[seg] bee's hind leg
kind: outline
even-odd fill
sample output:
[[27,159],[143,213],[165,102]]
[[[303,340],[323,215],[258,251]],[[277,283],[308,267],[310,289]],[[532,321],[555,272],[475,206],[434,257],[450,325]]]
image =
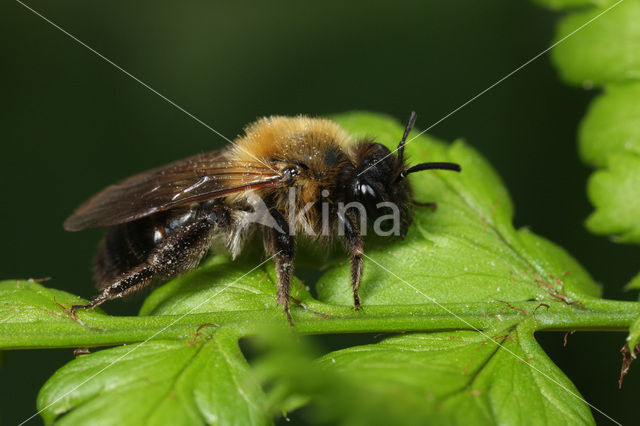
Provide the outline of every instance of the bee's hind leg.
[[[79,309],[89,310],[109,300],[123,297],[147,286],[157,278],[164,280],[174,277],[196,267],[208,250],[212,239],[212,230],[218,226],[224,226],[224,222],[219,219],[223,217],[221,212],[213,213],[204,211],[191,221],[182,225],[152,248],[145,256],[145,260],[125,271],[117,274],[101,285],[102,292],[86,305],[75,305],[70,308],[73,315]],[[112,258],[113,254],[109,249],[108,244],[103,243],[97,259],[97,269],[103,269],[113,263]],[[105,238],[113,237],[118,238],[122,237],[131,238],[125,233],[119,235],[127,228],[115,228]],[[109,276],[105,271],[103,276]]]
[[100,294],[92,299],[88,304],[84,305],[71,305],[70,310],[71,316],[75,319],[77,318],[75,312],[80,309],[86,310],[90,310],[100,305],[108,300],[110,300],[103,295],[104,294]]
[[73,305],[70,310],[73,316],[78,309],[90,310],[109,300],[122,297],[146,286],[151,283],[156,273],[154,265],[150,263],[146,263],[138,266],[111,284],[103,288],[102,293],[91,300],[89,304],[85,305]]
[[276,222],[280,229],[270,227],[266,227],[264,231],[264,240],[265,252],[269,255],[275,256],[277,280],[277,303],[283,306],[283,310],[290,325],[294,324],[291,316],[289,303],[290,287],[290,282],[294,270],[295,240],[294,236],[290,234],[288,225],[281,213],[272,208],[269,212]]

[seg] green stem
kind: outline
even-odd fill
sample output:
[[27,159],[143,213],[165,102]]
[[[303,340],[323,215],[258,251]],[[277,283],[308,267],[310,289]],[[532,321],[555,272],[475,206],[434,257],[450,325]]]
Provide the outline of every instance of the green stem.
[[[584,302],[584,306],[568,305],[558,302],[548,303],[549,309],[537,301],[513,303],[507,306],[498,302],[492,303],[447,304],[441,306],[433,304],[423,305],[369,306],[357,312],[348,307],[329,305],[317,302],[308,303],[305,309],[294,309],[293,314],[296,332],[300,334],[365,333],[467,329],[483,330],[508,326],[532,318],[536,331],[549,330],[567,331],[574,330],[615,330],[626,331],[634,319],[640,315],[640,306],[635,302],[614,301],[598,299],[590,299]],[[188,339],[193,337],[198,327],[204,324],[228,325],[233,324],[239,328],[242,336],[254,334],[266,324],[282,324],[284,319],[273,310],[204,313],[187,315],[124,317],[114,317],[95,312],[81,313],[82,324],[68,318],[58,321],[31,323],[0,323],[0,349],[104,346],[140,342],[149,339]]]

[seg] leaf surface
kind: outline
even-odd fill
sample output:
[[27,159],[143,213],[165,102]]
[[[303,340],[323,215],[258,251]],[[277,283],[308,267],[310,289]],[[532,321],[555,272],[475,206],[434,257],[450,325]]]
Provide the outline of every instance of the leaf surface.
[[464,424],[473,419],[474,424],[541,424],[554,425],[594,423],[590,412],[573,385],[551,361],[531,337],[531,328],[517,327],[510,330],[491,332],[491,340],[478,332],[464,331],[418,334],[388,338],[376,344],[354,347],[326,354],[320,361],[327,369],[340,372],[358,383],[363,393],[359,398],[366,398],[386,409],[409,410],[419,414],[415,419],[429,419],[436,424]]
[[264,396],[258,384],[251,379],[247,364],[238,348],[235,336],[205,330],[191,340],[183,341],[156,340],[144,343],[107,349],[79,357],[55,373],[42,389],[38,399],[38,408],[44,410],[43,417],[48,424],[93,424],[146,425],[187,424],[270,424],[271,420],[262,407]]
[[605,7],[594,8],[569,14],[558,25],[556,40],[564,40],[551,51],[552,58],[561,76],[567,83],[589,87],[613,83],[637,82],[640,78],[640,2],[636,0],[625,0],[602,15],[598,16],[605,11]]

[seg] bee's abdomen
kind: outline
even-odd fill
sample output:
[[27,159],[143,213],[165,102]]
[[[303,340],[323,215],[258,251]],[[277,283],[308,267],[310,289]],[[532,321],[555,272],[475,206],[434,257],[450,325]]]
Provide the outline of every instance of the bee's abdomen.
[[155,230],[162,227],[154,223],[150,216],[135,221],[116,226],[108,230],[101,243],[94,262],[94,276],[99,288],[110,282],[146,260],[156,245],[154,238]]

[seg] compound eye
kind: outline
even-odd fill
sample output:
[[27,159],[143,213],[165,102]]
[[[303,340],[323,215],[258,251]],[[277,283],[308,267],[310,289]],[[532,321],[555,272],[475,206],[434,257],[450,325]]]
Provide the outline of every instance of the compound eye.
[[364,183],[360,183],[357,188],[359,192],[363,195],[370,195],[370,196],[375,198],[376,194],[373,188],[368,184]]

